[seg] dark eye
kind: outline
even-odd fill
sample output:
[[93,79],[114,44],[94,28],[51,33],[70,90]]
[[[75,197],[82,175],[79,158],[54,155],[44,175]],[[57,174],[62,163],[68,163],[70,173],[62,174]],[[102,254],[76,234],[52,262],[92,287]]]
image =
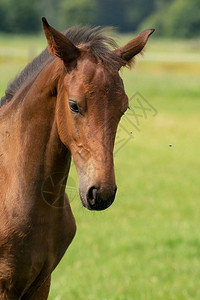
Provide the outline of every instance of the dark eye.
[[76,113],[80,113],[79,107],[78,106],[75,101],[71,101],[70,99],[69,104],[70,110]]

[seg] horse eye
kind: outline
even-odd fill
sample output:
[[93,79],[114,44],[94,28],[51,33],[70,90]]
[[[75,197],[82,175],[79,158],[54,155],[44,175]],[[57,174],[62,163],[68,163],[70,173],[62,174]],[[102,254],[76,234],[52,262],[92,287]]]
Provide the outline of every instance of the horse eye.
[[70,110],[76,113],[80,113],[79,107],[78,106],[76,103],[77,102],[71,101],[69,101],[69,104]]

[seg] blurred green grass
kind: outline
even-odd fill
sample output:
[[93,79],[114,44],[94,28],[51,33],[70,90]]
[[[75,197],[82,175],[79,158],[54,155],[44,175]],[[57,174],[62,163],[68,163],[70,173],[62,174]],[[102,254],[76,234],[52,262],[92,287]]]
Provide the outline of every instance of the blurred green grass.
[[[90,212],[82,208],[78,194],[75,189],[70,196],[71,203],[78,227],[77,234],[66,254],[57,268],[53,273],[50,300],[80,299],[94,300],[152,300],[156,299],[171,300],[195,300],[200,299],[200,235],[199,230],[200,208],[199,204],[200,136],[199,116],[200,108],[200,43],[196,41],[175,41],[150,39],[144,56],[137,58],[135,66],[132,70],[124,69],[121,73],[129,99],[138,91],[158,112],[156,116],[148,113],[147,119],[140,118],[139,131],[129,121],[135,122],[134,116],[129,112],[123,117],[117,140],[127,139],[127,132],[132,132],[132,138],[115,156],[115,165],[118,188],[117,196],[113,205],[107,210],[103,212]],[[0,96],[2,96],[7,84],[33,56],[39,53],[46,44],[44,37],[20,37],[0,36]],[[73,164],[69,176],[78,184],[77,176]],[[120,41],[124,43],[132,37],[123,35]]]

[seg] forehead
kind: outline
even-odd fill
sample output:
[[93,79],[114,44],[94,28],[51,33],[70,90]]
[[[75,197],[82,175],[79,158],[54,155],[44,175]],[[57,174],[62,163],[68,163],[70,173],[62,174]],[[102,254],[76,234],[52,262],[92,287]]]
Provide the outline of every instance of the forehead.
[[76,89],[87,90],[88,93],[93,93],[97,91],[101,92],[120,93],[124,93],[124,88],[122,80],[119,75],[117,70],[108,67],[101,63],[96,62],[89,59],[85,59],[77,63],[77,68],[68,75],[68,86],[75,86]]
[[111,85],[114,85],[116,87],[122,87],[122,82],[117,70],[109,68],[109,67],[101,63],[97,63],[87,62],[89,63],[84,63],[82,67],[84,81],[87,83],[96,84],[101,85],[105,87],[111,87]]

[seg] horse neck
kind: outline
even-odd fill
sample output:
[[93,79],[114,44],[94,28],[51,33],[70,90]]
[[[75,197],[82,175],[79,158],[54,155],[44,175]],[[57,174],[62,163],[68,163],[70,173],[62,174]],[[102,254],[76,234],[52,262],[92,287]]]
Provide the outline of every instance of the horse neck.
[[41,71],[39,75],[22,90],[18,92],[10,104],[9,102],[6,114],[9,118],[5,117],[7,124],[4,123],[4,127],[9,129],[9,154],[12,158],[10,163],[16,167],[20,175],[22,185],[28,185],[37,188],[41,188],[41,186],[46,179],[56,173],[62,179],[66,181],[70,166],[71,156],[69,152],[60,141],[57,129],[56,116],[56,89],[59,77],[62,73],[62,65],[58,60],[54,60]]

